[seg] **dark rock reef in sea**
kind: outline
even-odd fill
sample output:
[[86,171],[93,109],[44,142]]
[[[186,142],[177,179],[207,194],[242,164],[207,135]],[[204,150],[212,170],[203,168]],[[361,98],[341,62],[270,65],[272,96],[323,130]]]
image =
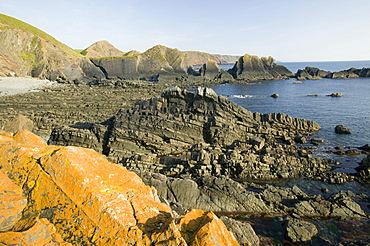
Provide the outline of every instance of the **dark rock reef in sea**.
[[295,77],[299,80],[309,80],[325,78],[340,79],[353,78],[366,77],[370,77],[370,68],[365,68],[359,69],[353,68],[346,70],[335,72],[326,71],[313,67],[307,67],[303,70],[299,69],[295,75]]

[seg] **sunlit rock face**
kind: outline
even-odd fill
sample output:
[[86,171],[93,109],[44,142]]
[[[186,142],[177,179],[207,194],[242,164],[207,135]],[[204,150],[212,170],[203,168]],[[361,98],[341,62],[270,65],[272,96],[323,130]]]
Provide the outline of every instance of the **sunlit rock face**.
[[[75,245],[161,245],[165,242],[169,245],[203,245],[207,242],[215,242],[209,245],[238,245],[235,239],[227,230],[223,223],[214,214],[203,211],[194,211],[176,220],[169,206],[160,202],[154,188],[145,185],[135,173],[128,171],[122,166],[111,163],[102,155],[92,150],[79,147],[68,147],[48,146],[43,139],[25,130],[12,134],[3,132],[0,136],[0,159],[1,167],[0,180],[6,182],[2,189],[15,191],[10,195],[0,197],[19,204],[7,212],[8,223],[0,222],[6,236],[0,238],[3,242],[20,243],[15,238],[22,240],[25,233],[30,233],[31,237],[40,238],[37,233],[44,231],[48,228],[53,232],[53,224],[56,231],[48,234],[60,234],[59,239]],[[18,225],[18,231],[13,231],[14,225]],[[49,245],[41,241],[38,245]],[[25,220],[17,222],[21,216]]]

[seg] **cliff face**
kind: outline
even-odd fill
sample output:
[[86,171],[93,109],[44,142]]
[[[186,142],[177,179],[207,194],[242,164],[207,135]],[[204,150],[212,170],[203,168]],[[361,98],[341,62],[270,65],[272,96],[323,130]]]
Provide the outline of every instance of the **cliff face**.
[[170,75],[175,75],[179,76],[188,74],[189,69],[191,69],[191,65],[188,60],[187,56],[177,49],[172,49],[159,45],[157,45],[143,53],[132,57],[115,58],[97,59],[92,59],[92,62],[103,70],[107,77],[122,77],[127,78],[134,77],[146,78],[154,80],[158,77],[152,78],[154,76],[159,76],[164,77]]
[[94,77],[103,78],[104,74],[88,60],[77,55],[73,50],[57,41],[45,33],[25,23],[4,15],[0,15],[0,76],[30,76],[55,80],[59,77],[60,78],[69,80],[82,79],[86,77]]
[[[233,63],[237,57],[230,56],[214,55],[197,52],[185,52],[157,45],[141,54],[134,51],[124,54],[106,41],[97,42],[82,52],[83,56],[39,29],[18,20],[4,15],[0,15],[0,76],[30,76],[52,80],[67,81],[109,78],[140,79],[152,81],[171,79],[181,80],[190,77],[194,78],[199,76],[211,80],[217,79],[227,82],[233,80],[232,76],[237,79],[251,80],[274,79],[286,78],[290,73],[285,67],[275,64],[272,58],[262,58],[246,55],[238,59],[233,69],[227,72],[218,68],[217,64]],[[201,73],[193,70],[193,64],[204,64]],[[214,65],[208,61],[214,61]]]
[[239,58],[239,56],[226,55],[212,54],[202,52],[192,51],[183,51],[188,57],[191,65],[201,65],[205,64],[208,60],[212,60],[216,61],[217,64],[221,65],[234,64]]
[[227,230],[225,226],[213,213],[200,210],[194,210],[182,217],[175,218],[171,210],[167,205],[160,203],[154,188],[145,185],[137,175],[118,165],[109,162],[101,155],[92,150],[75,147],[67,147],[49,146],[40,138],[25,130],[14,135],[4,132],[0,133],[0,160],[2,164],[0,168],[0,180],[7,185],[2,185],[1,189],[10,191],[0,193],[0,201],[9,201],[13,204],[12,208],[0,207],[0,229],[0,244],[15,244],[30,245],[37,240],[37,245],[68,245],[66,242],[76,245],[149,245],[194,245],[238,245],[235,239]]
[[[263,80],[285,79],[293,75],[285,66],[275,64],[272,57],[266,58],[260,58],[256,56],[251,56],[247,54],[239,58],[236,62],[233,68],[228,71],[221,69],[218,65],[220,58],[212,57],[217,59],[205,59],[206,55],[201,56],[201,58],[196,58],[199,53],[193,52],[183,52],[176,49],[172,49],[158,45],[139,55],[131,57],[113,58],[92,59],[93,63],[104,71],[107,77],[137,78],[138,77],[153,80],[162,79],[169,75],[172,78],[184,76],[200,76],[209,80],[219,79],[225,81],[231,81],[234,79],[250,81]],[[195,60],[203,62],[199,72],[194,70],[192,66]]]

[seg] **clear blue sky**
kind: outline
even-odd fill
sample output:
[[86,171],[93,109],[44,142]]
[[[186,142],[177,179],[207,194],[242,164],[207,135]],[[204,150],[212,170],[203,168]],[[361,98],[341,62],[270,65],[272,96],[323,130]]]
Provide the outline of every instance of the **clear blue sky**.
[[194,50],[212,53],[236,55],[251,54],[261,56],[271,56],[280,61],[322,61],[345,60],[370,60],[370,0],[265,0],[261,1],[253,0],[186,0],[71,0],[0,0],[0,12],[26,22],[46,32],[72,48],[83,49],[100,40],[107,40],[122,51],[137,50],[142,52],[155,45],[160,44],[181,50]]

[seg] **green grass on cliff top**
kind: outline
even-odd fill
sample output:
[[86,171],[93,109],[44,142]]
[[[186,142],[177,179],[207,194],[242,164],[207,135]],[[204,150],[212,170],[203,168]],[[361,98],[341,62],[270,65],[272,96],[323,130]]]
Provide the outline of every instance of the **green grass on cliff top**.
[[55,46],[68,54],[80,57],[83,56],[71,48],[57,40],[53,37],[41,30],[35,27],[24,22],[6,15],[2,14],[0,14],[0,23],[10,26],[10,27],[20,29],[28,32],[45,40],[55,45]]
[[[120,56],[101,57],[88,57],[89,59],[96,60],[107,60],[124,59],[130,59],[138,57],[142,53],[137,53],[133,51],[128,51],[130,52],[126,52],[124,55]],[[77,50],[75,51],[81,51],[79,52],[82,56],[87,57],[84,54],[85,50]]]

